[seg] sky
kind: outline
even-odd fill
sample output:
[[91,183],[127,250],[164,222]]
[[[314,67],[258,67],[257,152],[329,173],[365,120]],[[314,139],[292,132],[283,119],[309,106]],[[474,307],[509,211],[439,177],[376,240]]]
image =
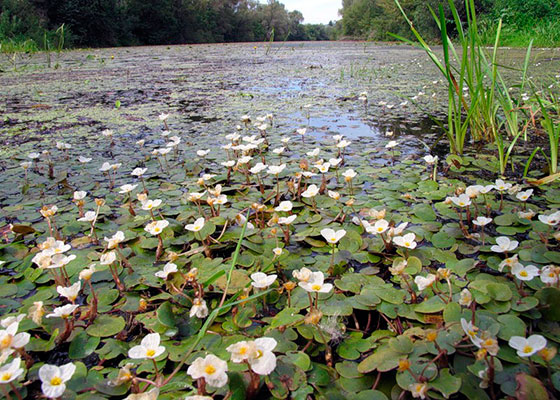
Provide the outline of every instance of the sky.
[[[312,24],[321,23],[325,24],[332,20],[334,21],[339,19],[338,11],[342,6],[342,0],[280,0],[280,2],[284,4],[287,10],[291,11],[296,10],[300,11],[304,17],[304,23],[310,23]],[[261,2],[265,2],[265,0],[261,0]]]

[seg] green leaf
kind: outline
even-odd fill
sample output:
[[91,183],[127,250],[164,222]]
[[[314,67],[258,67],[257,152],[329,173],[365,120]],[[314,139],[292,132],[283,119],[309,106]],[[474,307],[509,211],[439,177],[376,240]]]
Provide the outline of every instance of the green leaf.
[[394,351],[393,349],[386,345],[375,349],[373,353],[361,362],[359,363],[358,367],[358,371],[362,373],[368,373],[377,370],[381,372],[385,372],[394,369],[398,366],[399,359],[403,357],[402,353]]
[[431,236],[430,240],[435,248],[446,249],[451,247],[452,246],[456,243],[456,240],[446,232],[445,231],[441,231]]
[[84,331],[75,336],[70,343],[68,355],[70,359],[80,359],[92,354],[100,343],[100,338],[91,336]]
[[117,317],[104,314],[99,316],[95,319],[94,323],[87,328],[86,331],[90,336],[102,337],[106,337],[113,336],[117,334],[123,330],[126,324],[123,318],[119,316]]
[[560,304],[560,290],[556,288],[551,287],[547,287],[536,292],[535,297],[539,300],[540,306],[541,304],[540,310],[544,318],[553,321],[560,321],[560,307],[557,306]]
[[172,306],[170,302],[164,302],[157,310],[157,317],[159,322],[168,327],[172,328],[176,326],[175,317],[173,311]]
[[446,305],[443,301],[439,296],[434,296],[415,306],[414,309],[416,312],[425,313],[436,313],[442,311]]
[[440,370],[439,375],[436,379],[430,382],[430,386],[435,389],[442,393],[445,398],[449,398],[452,394],[456,393],[460,390],[462,381],[461,378],[451,375],[448,368]]

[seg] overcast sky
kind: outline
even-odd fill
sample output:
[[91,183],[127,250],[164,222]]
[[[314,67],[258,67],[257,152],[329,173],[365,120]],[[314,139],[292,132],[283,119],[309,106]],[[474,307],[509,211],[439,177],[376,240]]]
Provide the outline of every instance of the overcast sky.
[[[342,0],[278,0],[285,5],[286,9],[290,11],[294,10],[298,10],[304,15],[304,23],[309,23],[313,24],[318,23],[323,23],[325,24],[332,20],[337,20],[341,17],[338,16],[338,11],[342,6]],[[264,4],[267,0],[259,0]]]

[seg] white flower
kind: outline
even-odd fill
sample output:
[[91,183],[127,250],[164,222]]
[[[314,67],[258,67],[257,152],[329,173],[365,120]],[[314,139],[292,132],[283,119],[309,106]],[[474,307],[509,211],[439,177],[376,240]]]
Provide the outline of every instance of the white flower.
[[73,199],[76,201],[82,200],[86,197],[87,193],[86,191],[75,191],[73,195]]
[[463,330],[468,337],[475,346],[480,347],[480,345],[482,341],[477,335],[478,329],[471,321],[467,321],[463,318],[461,318],[461,325]]
[[429,287],[434,283],[436,279],[436,275],[432,274],[428,274],[426,277],[418,276],[415,277],[414,281],[418,287],[419,290],[422,291]]
[[118,231],[110,238],[105,237],[104,239],[107,243],[107,247],[108,249],[112,249],[116,248],[119,244],[120,243],[124,241],[125,237],[123,232],[122,231]]
[[278,224],[285,225],[290,225],[297,217],[297,215],[292,215],[288,217],[282,217],[278,219]]
[[389,149],[397,146],[398,144],[398,142],[396,141],[392,141],[388,142],[385,146],[385,148]]
[[29,169],[32,165],[32,162],[30,161],[25,161],[20,163],[20,166],[25,170]]
[[42,383],[41,390],[46,397],[55,399],[62,396],[66,389],[65,383],[71,379],[77,367],[72,363],[68,363],[59,367],[54,365],[44,364],[39,370],[39,377]]
[[530,281],[535,277],[539,275],[539,269],[533,265],[529,265],[525,266],[521,263],[517,263],[512,266],[511,273],[514,274],[519,280],[526,281]]
[[108,162],[104,162],[101,167],[100,170],[102,172],[106,172],[110,170],[111,168],[111,164]]
[[319,192],[319,188],[314,184],[308,186],[307,190],[301,193],[302,196],[306,198],[310,198],[316,196]]
[[188,224],[185,226],[185,230],[186,229],[193,232],[197,232],[201,230],[204,226],[205,224],[205,220],[203,217],[199,217],[193,224]]
[[284,147],[278,147],[280,148],[276,148],[272,150],[273,153],[279,155],[283,153],[285,149]]
[[190,310],[189,315],[191,317],[196,316],[198,318],[205,318],[208,314],[208,309],[205,300],[198,298],[193,299],[193,304]]
[[110,251],[110,252],[102,254],[100,258],[100,264],[103,265],[109,265],[113,263],[116,259],[116,252],[114,251]]
[[488,218],[483,216],[480,216],[478,217],[472,221],[474,225],[480,226],[484,226],[488,224],[492,221],[492,218]]
[[346,179],[344,180],[349,181],[351,180],[358,175],[357,174],[353,169],[348,169],[341,175]]
[[159,221],[154,221],[148,224],[144,229],[147,232],[153,235],[159,235],[169,224],[170,223],[166,220],[157,220]]
[[139,168],[135,168],[131,173],[131,175],[140,177],[141,176],[145,175],[144,174],[147,170],[147,168],[143,168],[137,167]]
[[557,211],[549,215],[544,215],[542,214],[538,216],[538,219],[543,223],[552,226],[556,226],[560,221],[560,211]]
[[521,191],[516,194],[516,198],[520,200],[521,201],[527,201],[529,198],[533,193],[533,189],[529,189],[525,191]]
[[521,357],[529,357],[541,350],[545,348],[547,343],[546,339],[540,335],[530,335],[527,339],[523,337],[519,336],[512,336],[508,341],[509,346],[517,350],[517,354]]
[[329,161],[330,164],[333,168],[337,166],[342,162],[342,158],[333,158],[329,159]]
[[133,347],[129,349],[128,353],[128,357],[134,359],[155,359],[165,351],[165,347],[160,345],[160,337],[159,333],[152,333],[147,335],[142,339],[141,344]]
[[19,378],[25,371],[21,368],[21,358],[17,357],[19,358],[14,358],[11,362],[0,367],[0,384],[6,384],[15,380]]
[[[385,232],[389,227],[389,222],[384,219],[379,219],[381,220],[377,220],[373,226],[369,225],[369,223],[368,222],[368,226],[364,225],[367,232],[371,234],[380,234]],[[363,221],[366,222],[368,221]]]
[[344,148],[350,145],[351,143],[352,142],[344,139],[337,143],[336,147],[339,148]]
[[346,235],[346,231],[343,229],[336,231],[332,229],[328,228],[323,228],[320,232],[327,242],[332,244],[336,244],[340,239]]
[[292,273],[293,277],[299,280],[300,281],[307,282],[312,276],[312,271],[305,267],[303,267],[299,270],[294,270]]
[[5,318],[3,318],[0,322],[0,326],[4,327],[2,328],[6,328],[8,327],[14,323],[18,323],[18,324],[27,316],[24,314],[20,314],[16,316],[9,316]]
[[552,265],[548,265],[542,268],[540,275],[541,281],[546,284],[556,284],[558,281],[559,277],[558,272],[558,268]]
[[468,307],[471,305],[472,301],[472,295],[470,291],[466,288],[464,288],[460,293],[459,304],[463,306]]
[[328,190],[328,196],[333,199],[335,200],[339,200],[341,196],[339,192]]
[[306,281],[300,281],[298,285],[308,292],[312,292],[327,293],[333,289],[333,285],[329,283],[324,283],[324,274],[319,271],[311,273],[311,277]]
[[266,288],[274,283],[277,277],[277,274],[267,275],[266,274],[261,272],[257,272],[250,275],[251,278],[253,282],[251,282],[251,285],[256,288],[262,288],[260,289]]
[[518,255],[516,254],[511,257],[504,259],[499,265],[499,271],[502,272],[504,267],[507,266],[511,268],[516,264],[518,263]]
[[259,162],[249,170],[252,174],[258,174],[264,170],[268,168],[269,167],[261,162]]
[[187,374],[191,376],[194,379],[204,378],[209,385],[216,387],[222,387],[227,383],[228,377],[226,373],[227,371],[227,362],[209,353],[205,358],[198,357],[187,370]]
[[174,273],[178,271],[177,265],[169,262],[165,264],[162,271],[155,272],[155,276],[163,279],[167,279],[168,275],[172,273]]
[[65,319],[72,315],[74,312],[79,306],[80,305],[71,304],[69,304],[64,306],[55,308],[51,314],[46,315],[46,318],[61,318]]
[[518,211],[517,214],[519,218],[530,219],[532,219],[536,214],[533,210],[530,210],[526,211]]
[[157,199],[155,200],[147,200],[142,203],[142,209],[148,211],[158,207],[162,204],[162,200],[161,199]]
[[496,238],[496,245],[492,245],[491,247],[491,251],[495,252],[500,253],[508,252],[513,250],[518,247],[519,242],[514,240],[513,241],[509,239],[510,238],[503,236],[501,236]]
[[307,130],[306,128],[301,128],[296,130],[296,133],[302,136],[306,134]]
[[123,194],[128,193],[134,190],[138,185],[136,184],[126,184],[121,186],[120,185],[120,189],[119,193]]
[[428,391],[428,387],[426,383],[420,383],[416,382],[409,385],[408,389],[411,393],[413,398],[418,398],[425,399]]
[[282,211],[287,212],[291,211],[293,207],[293,205],[291,201],[282,201],[275,209],[275,211],[280,212]]
[[237,163],[233,160],[228,160],[230,161],[221,162],[221,165],[227,168],[231,168],[232,167]]
[[241,341],[227,347],[226,350],[231,353],[231,361],[235,363],[240,363],[253,357],[257,355],[257,347],[254,341]]
[[256,347],[256,351],[254,355],[248,359],[251,369],[259,375],[269,375],[276,367],[276,357],[272,351],[277,345],[277,341],[272,338],[263,337],[255,340],[254,343]]
[[413,233],[409,233],[402,236],[395,236],[393,239],[393,243],[399,246],[404,247],[411,249],[412,249],[416,248],[417,244],[415,241],[415,234]]
[[467,194],[470,198],[474,198],[478,196],[484,188],[482,185],[470,185],[472,186],[468,186],[465,190],[465,194]]
[[187,199],[190,201],[197,201],[201,199],[204,195],[207,192],[198,193],[200,192],[192,192],[187,195]]
[[279,247],[276,247],[272,250],[275,255],[275,256],[279,256],[283,253],[283,249]]
[[19,322],[13,322],[4,330],[0,330],[0,350],[4,351],[4,350],[12,348],[17,349],[23,348],[26,344],[27,345],[30,339],[30,334],[25,332],[17,333],[19,326]]
[[86,281],[90,280],[92,275],[96,270],[96,264],[92,263],[94,264],[91,264],[86,268],[79,273],[79,279],[85,280]]
[[61,296],[66,298],[72,302],[73,303],[74,303],[81,289],[81,282],[79,281],[68,287],[58,286],[57,286],[56,290]]
[[96,215],[97,215],[95,211],[87,211],[82,218],[78,218],[78,221],[83,222],[92,222],[96,219]]
[[51,265],[47,266],[47,268],[60,268],[66,265],[70,262],[76,259],[76,255],[65,256],[62,254],[56,254],[51,257]]
[[164,121],[168,119],[169,118],[169,114],[163,113],[161,113],[158,117],[160,121]]
[[438,156],[427,155],[422,159],[429,165],[436,163],[438,160]]
[[33,153],[29,153],[28,156],[29,158],[35,160],[33,159],[38,159],[40,156],[40,154],[36,152],[31,152]]
[[507,183],[500,179],[497,179],[495,182],[494,188],[499,191],[501,192],[509,189],[513,186],[512,185],[511,183]]
[[465,193],[462,194],[456,197],[450,197],[450,199],[456,206],[461,207],[465,207],[471,204],[471,201],[469,195]]
[[282,164],[278,166],[270,165],[272,166],[268,166],[268,173],[274,175],[278,175],[285,169],[286,165],[287,164]]
[[243,156],[239,158],[237,162],[238,165],[243,165],[249,163],[252,159],[254,157],[248,156]]
[[196,152],[199,157],[204,157],[209,154],[210,150],[211,149],[206,149],[204,150],[197,150],[197,152]]
[[323,173],[327,173],[330,167],[330,163],[326,162],[316,166],[318,168],[319,172]]

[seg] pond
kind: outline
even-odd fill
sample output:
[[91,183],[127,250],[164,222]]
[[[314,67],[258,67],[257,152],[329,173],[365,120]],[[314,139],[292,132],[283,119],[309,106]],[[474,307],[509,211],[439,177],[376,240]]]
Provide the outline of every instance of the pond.
[[[81,400],[120,397],[131,399],[176,399],[197,394],[225,398],[335,398],[384,399],[402,397],[488,398],[515,396],[520,387],[538,398],[555,398],[560,387],[559,326],[560,220],[560,192],[557,182],[533,187],[516,172],[503,182],[496,171],[495,148],[472,148],[462,156],[449,156],[443,128],[433,120],[446,122],[447,85],[422,51],[408,46],[362,42],[223,44],[76,50],[50,55],[50,68],[45,53],[1,59],[0,226],[0,302],[2,350],[12,375],[0,375],[0,387],[13,398],[43,395]],[[534,50],[529,73],[534,83],[558,85],[559,49]],[[501,49],[499,60],[513,86],[524,57],[523,50]],[[530,137],[526,143],[544,142],[543,137]],[[527,157],[526,150],[520,145],[519,157]]]

